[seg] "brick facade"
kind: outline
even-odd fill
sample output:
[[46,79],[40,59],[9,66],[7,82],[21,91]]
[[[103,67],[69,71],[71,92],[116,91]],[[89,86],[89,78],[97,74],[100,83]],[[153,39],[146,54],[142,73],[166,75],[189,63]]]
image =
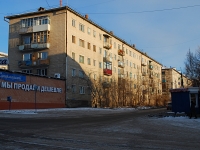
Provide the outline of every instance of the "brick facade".
[[[3,80],[0,76],[0,84],[1,82],[0,89],[0,109],[8,109],[9,107],[9,102],[7,101],[7,97],[10,96],[12,97],[11,108],[12,109],[34,109],[35,107],[35,100],[36,100],[36,109],[37,108],[61,108],[65,107],[65,81],[63,80],[51,78],[36,76],[32,75],[28,75],[16,73],[8,72],[0,70],[0,72],[7,73],[14,75],[19,75],[25,76],[26,81],[24,82],[14,82],[6,81],[4,78]],[[17,89],[16,86],[14,88],[14,84],[16,85],[20,84],[20,85],[24,84],[25,85],[32,85],[36,84],[36,85],[40,86],[40,90],[39,90],[35,93],[33,86],[28,92],[28,89],[21,88]],[[42,89],[44,86],[48,87],[52,87],[62,89],[61,93],[55,90],[56,91],[47,92]],[[2,86],[4,82],[5,84],[5,82],[9,84],[7,88]],[[12,84],[12,87],[9,86]],[[35,95],[36,94],[36,99],[35,98]]]

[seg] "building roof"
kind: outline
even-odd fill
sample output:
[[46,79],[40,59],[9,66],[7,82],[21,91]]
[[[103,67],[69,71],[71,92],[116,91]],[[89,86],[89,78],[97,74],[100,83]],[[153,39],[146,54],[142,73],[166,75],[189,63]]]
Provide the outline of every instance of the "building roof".
[[0,51],[0,56],[7,57],[8,55],[8,54],[1,52]]
[[147,53],[142,52],[136,48],[134,44],[132,45],[128,43],[122,39],[115,35],[114,35],[112,31],[108,31],[91,20],[87,18],[89,17],[88,16],[86,17],[77,12],[71,8],[67,6],[62,6],[64,7],[60,7],[49,9],[47,10],[41,7],[37,10],[39,11],[32,12],[28,12],[26,13],[13,15],[9,16],[6,16],[3,18],[12,19],[23,17],[27,17],[27,16],[43,14],[50,12],[61,10],[68,10],[73,13],[75,14],[86,21],[87,21],[100,29],[107,33],[109,36],[114,37],[123,43],[131,47],[143,55],[161,65],[162,65],[162,64],[152,58],[146,54]]

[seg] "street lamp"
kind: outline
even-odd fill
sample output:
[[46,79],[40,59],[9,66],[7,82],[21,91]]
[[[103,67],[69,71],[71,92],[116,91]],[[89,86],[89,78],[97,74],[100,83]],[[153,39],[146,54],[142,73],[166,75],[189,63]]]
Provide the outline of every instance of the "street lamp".
[[34,86],[35,94],[35,113],[36,111],[36,94],[38,87],[37,85]]

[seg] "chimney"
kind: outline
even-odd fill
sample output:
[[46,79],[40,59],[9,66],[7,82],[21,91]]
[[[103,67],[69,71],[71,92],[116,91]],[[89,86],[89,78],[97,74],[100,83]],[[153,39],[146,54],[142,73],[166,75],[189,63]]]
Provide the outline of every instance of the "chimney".
[[88,14],[86,14],[85,17],[87,20],[89,18]]
[[113,31],[110,31],[110,34],[113,35],[114,34]]
[[131,45],[134,47],[132,48],[135,48],[135,44]]
[[46,9],[42,7],[40,7],[39,6],[38,11],[44,11]]

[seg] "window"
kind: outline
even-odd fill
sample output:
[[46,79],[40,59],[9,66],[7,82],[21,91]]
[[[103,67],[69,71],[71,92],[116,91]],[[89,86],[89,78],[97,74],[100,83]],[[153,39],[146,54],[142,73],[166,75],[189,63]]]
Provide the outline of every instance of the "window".
[[72,35],[72,43],[76,43],[75,38],[76,37]]
[[128,49],[126,49],[126,54],[128,54]]
[[84,56],[80,55],[79,56],[79,63],[83,63],[84,65]]
[[84,78],[84,72],[80,70],[79,71],[79,76],[80,78]]
[[33,43],[47,43],[49,38],[48,39],[49,35],[48,31],[43,31],[45,32],[34,32],[33,35]]
[[72,26],[75,27],[75,25],[76,21],[73,19],[72,20]]
[[89,36],[91,32],[91,31],[89,27],[88,26],[88,31],[87,29]]
[[47,76],[47,69],[37,69],[37,74],[43,76]]
[[23,43],[21,44],[31,44],[31,42],[32,38],[28,36],[24,36],[23,38],[22,36],[22,41]]
[[85,94],[85,87],[84,86],[80,86],[79,94],[80,93],[81,94]]
[[93,64],[95,67],[96,64],[96,60],[93,60]]
[[76,69],[72,69],[72,76],[75,77],[76,75]]
[[88,41],[87,48],[90,49],[91,49],[91,45]]
[[75,60],[75,54],[76,53],[72,52],[72,59]]
[[46,60],[48,56],[48,52],[42,52],[38,53],[38,58],[44,60],[45,58]]
[[99,32],[99,38],[101,41],[102,37],[102,36]]
[[91,62],[89,57],[88,60],[88,65],[91,65]]
[[93,51],[96,52],[96,45],[93,45]]
[[27,73],[28,74],[32,73],[32,70],[28,69],[22,70],[23,73]]
[[116,43],[114,41],[114,47],[116,50]]
[[99,62],[99,68],[102,68],[102,62]]
[[84,47],[84,40],[80,39],[79,40],[79,46]]
[[132,54],[130,50],[129,53],[130,57]]
[[118,45],[118,49],[120,50],[121,49],[121,45],[119,43]]
[[132,62],[130,62],[130,67],[132,67]]
[[94,80],[97,80],[97,76],[98,75],[94,74]]
[[32,60],[32,54],[30,53],[26,53],[28,54],[23,54],[23,60],[25,61]]
[[72,85],[71,87],[72,91],[72,93],[76,93],[76,85]]
[[102,48],[99,48],[99,54],[102,54]]
[[130,78],[132,78],[132,73],[130,71]]
[[79,26],[79,30],[83,32],[84,32],[84,25],[80,23]]
[[93,37],[96,37],[96,31],[93,30]]

